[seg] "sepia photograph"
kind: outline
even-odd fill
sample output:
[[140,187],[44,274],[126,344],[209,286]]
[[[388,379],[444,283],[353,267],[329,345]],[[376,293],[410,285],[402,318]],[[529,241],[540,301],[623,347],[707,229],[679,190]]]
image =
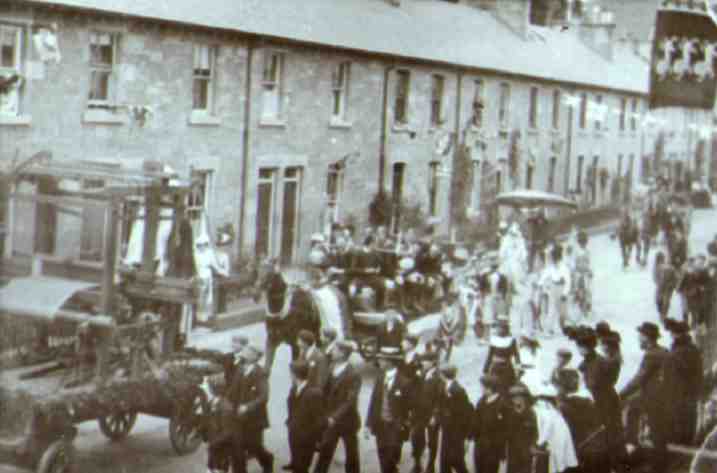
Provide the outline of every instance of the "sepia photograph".
[[0,473],[717,473],[717,0],[0,0]]

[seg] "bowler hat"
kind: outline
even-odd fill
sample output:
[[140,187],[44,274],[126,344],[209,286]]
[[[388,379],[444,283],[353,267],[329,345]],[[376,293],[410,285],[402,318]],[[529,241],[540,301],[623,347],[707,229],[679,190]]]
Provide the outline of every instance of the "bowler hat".
[[651,322],[643,322],[637,329],[640,333],[654,340],[660,339],[660,334],[659,327],[655,324]]
[[595,333],[591,331],[585,331],[577,334],[575,338],[575,342],[578,346],[590,349],[594,349],[597,345],[597,337]]
[[596,324],[595,329],[596,333],[598,337],[602,337],[608,334],[611,330],[611,328],[607,321],[601,321]]
[[665,328],[669,331],[674,334],[683,334],[689,332],[689,326],[684,322],[678,320],[672,319],[667,319],[664,324]]
[[562,348],[557,351],[557,355],[562,358],[572,358],[572,353],[570,350],[563,348]]

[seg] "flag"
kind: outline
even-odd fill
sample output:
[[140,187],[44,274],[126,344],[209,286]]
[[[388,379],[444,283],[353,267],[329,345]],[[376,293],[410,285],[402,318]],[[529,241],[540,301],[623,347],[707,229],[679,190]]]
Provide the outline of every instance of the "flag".
[[711,0],[662,0],[657,13],[650,68],[650,77],[649,104],[651,109],[666,107],[685,107],[711,110],[714,105],[717,82],[714,65],[717,53],[717,26]]

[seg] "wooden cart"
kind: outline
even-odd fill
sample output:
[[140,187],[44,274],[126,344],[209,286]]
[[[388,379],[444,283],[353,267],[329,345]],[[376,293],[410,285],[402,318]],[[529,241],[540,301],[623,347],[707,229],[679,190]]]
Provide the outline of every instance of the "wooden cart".
[[[87,163],[51,162],[49,153],[43,153],[43,163],[33,163],[3,182],[2,203],[6,228],[0,271],[0,366],[4,379],[10,379],[13,392],[1,393],[0,404],[20,395],[24,407],[11,416],[0,416],[0,461],[44,473],[72,471],[75,424],[95,419],[108,439],[118,440],[128,436],[140,413],[169,418],[169,439],[177,454],[193,453],[200,444],[198,417],[205,400],[199,385],[204,377],[222,372],[222,354],[185,350],[179,322],[183,311],[197,303],[198,289],[192,277],[179,277],[171,272],[157,272],[159,233],[171,223],[170,244],[175,244],[176,230],[185,217],[189,185],[180,182],[174,174],[147,168],[140,170],[107,169]],[[56,254],[66,215],[96,218],[97,236],[101,257],[92,263]],[[130,226],[142,224],[141,259],[124,265],[122,251]],[[32,232],[21,233],[30,219],[18,211],[22,204],[34,210]],[[33,243],[30,255],[15,250],[29,239]],[[17,416],[23,414],[24,423],[16,425]],[[8,415],[7,404],[0,411]],[[43,384],[53,386],[43,392]]]

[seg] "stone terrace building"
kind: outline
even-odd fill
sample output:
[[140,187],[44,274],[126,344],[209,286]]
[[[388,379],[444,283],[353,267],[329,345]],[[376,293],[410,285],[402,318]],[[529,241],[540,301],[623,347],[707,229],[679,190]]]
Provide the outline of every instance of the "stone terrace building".
[[[238,229],[236,252],[280,256],[285,263],[302,261],[311,232],[321,231],[330,220],[366,219],[369,202],[381,186],[393,197],[417,204],[436,219],[443,234],[451,228],[452,208],[465,208],[469,217],[481,218],[496,192],[522,186],[567,194],[575,190],[585,205],[603,205],[621,189],[612,184],[618,176],[634,182],[649,174],[658,131],[667,130],[666,153],[684,169],[690,168],[706,114],[678,109],[647,117],[648,61],[628,44],[613,41],[610,16],[584,14],[567,1],[557,14],[545,16],[543,0],[488,1],[398,0],[8,0],[0,4],[0,76],[20,75],[24,81],[10,89],[0,107],[0,159],[5,161],[49,149],[56,160],[92,160],[112,166],[140,167],[144,161],[163,161],[184,176],[203,182],[195,204],[207,206],[213,227],[229,222]],[[54,60],[35,42],[36,34],[55,30],[61,58]],[[84,215],[81,224],[87,233],[99,228]],[[32,252],[31,242],[14,248],[19,252]],[[485,103],[479,117],[473,112],[476,101]]]

